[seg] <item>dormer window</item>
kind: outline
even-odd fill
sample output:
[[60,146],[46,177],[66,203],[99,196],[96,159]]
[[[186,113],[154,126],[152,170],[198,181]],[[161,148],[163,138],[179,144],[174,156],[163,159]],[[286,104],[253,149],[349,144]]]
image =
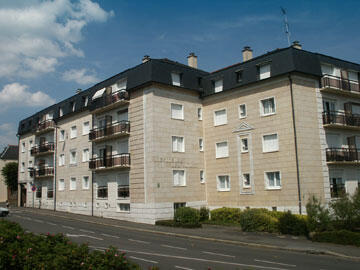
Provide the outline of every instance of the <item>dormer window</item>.
[[270,77],[271,75],[271,68],[270,63],[268,63],[266,64],[260,65],[259,68],[259,79],[262,80]]
[[173,72],[172,74],[171,72],[172,84],[172,85],[177,86],[181,86],[182,84],[182,74],[180,73]]
[[123,80],[119,80],[117,83],[117,86],[118,90],[126,90],[127,86],[127,79],[121,79]]
[[83,102],[83,106],[86,107],[88,106],[88,96],[83,96],[82,98]]
[[69,105],[71,112],[74,112],[75,110],[76,103],[73,101],[71,101]]
[[63,110],[61,106],[59,109],[59,117],[62,117],[63,115]]
[[216,93],[223,91],[223,80],[221,79],[217,80],[212,81],[214,90],[215,94]]
[[242,81],[243,70],[237,70],[236,72],[235,70],[236,78],[236,83],[241,83]]

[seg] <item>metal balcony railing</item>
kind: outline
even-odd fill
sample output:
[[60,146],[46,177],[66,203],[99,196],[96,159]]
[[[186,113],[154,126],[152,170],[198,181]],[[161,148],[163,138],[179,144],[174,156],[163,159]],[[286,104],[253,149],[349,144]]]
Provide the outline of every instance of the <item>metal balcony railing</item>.
[[91,106],[91,110],[95,110],[102,107],[105,107],[118,102],[121,101],[128,101],[129,99],[129,93],[125,90],[119,90],[110,94],[106,94],[100,97],[93,100],[92,99]]
[[52,142],[48,142],[50,143],[46,143],[34,146],[35,147],[32,147],[30,151],[31,155],[37,155],[43,153],[53,152],[55,147],[54,143]]
[[41,122],[37,125],[36,132],[41,132],[45,131],[49,129],[54,129],[55,127],[55,122],[51,119],[47,120]]
[[346,148],[327,148],[326,151],[326,158],[328,162],[359,162],[360,160],[360,149],[355,149],[357,148],[352,149]]
[[121,153],[123,154],[118,154],[106,157],[107,158],[92,158],[89,163],[89,168],[92,169],[99,169],[117,167],[129,167],[130,165],[130,154],[128,153]]
[[323,115],[323,123],[324,125],[329,124],[334,124],[348,126],[360,127],[360,115],[356,114],[352,114],[335,111],[331,111],[327,112],[323,112],[322,117]]
[[333,88],[340,89],[340,90],[356,92],[360,93],[359,83],[356,81],[351,80],[347,79],[343,79],[343,78],[330,75],[324,75],[321,80],[322,88],[328,88],[326,87]]
[[36,178],[43,177],[47,177],[54,176],[54,168],[52,167],[39,167],[41,168],[34,169],[30,171],[30,177],[34,177]]
[[90,130],[89,136],[89,140],[95,140],[101,138],[103,138],[117,134],[126,134],[130,133],[130,122],[128,121],[120,121],[110,125]]

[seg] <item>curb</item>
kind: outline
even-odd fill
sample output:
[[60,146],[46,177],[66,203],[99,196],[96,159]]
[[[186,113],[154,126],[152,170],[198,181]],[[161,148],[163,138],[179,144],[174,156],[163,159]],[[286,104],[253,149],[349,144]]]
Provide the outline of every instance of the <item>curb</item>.
[[173,236],[183,238],[193,239],[200,240],[216,242],[231,244],[242,246],[246,246],[258,248],[264,248],[303,253],[315,255],[323,255],[340,257],[340,258],[353,260],[360,261],[360,257],[347,255],[327,250],[320,250],[308,248],[307,249],[291,248],[279,246],[265,244],[253,243],[231,240],[221,239],[199,236],[179,233],[168,232],[137,228],[122,225],[118,225],[100,222],[86,220],[78,218],[69,217],[61,215],[48,213],[49,214],[41,213],[25,208],[21,208],[22,210],[27,209],[24,211],[35,213],[41,215],[47,216],[51,216],[63,218],[68,220],[79,221],[94,224],[107,226],[129,230],[143,232],[153,233],[161,235]]

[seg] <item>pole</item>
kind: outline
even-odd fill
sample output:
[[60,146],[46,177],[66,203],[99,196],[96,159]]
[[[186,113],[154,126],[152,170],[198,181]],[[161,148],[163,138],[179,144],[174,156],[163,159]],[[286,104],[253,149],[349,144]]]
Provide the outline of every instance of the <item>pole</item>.
[[290,46],[290,36],[289,25],[287,16],[286,11],[285,9],[281,7],[281,10],[284,16],[284,24],[285,30],[284,28],[285,32],[286,36],[287,36],[288,46]]

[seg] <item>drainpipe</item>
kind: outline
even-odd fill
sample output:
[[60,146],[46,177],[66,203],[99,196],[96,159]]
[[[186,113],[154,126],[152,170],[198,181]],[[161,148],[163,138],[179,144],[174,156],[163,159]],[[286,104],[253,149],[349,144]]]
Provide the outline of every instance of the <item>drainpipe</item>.
[[57,188],[56,181],[57,183],[56,178],[57,172],[56,168],[57,164],[57,134],[58,128],[57,124],[54,119],[55,128],[54,137],[55,135],[54,144],[54,186],[53,190],[54,202],[54,211],[56,211],[56,186]]
[[293,83],[290,72],[288,76],[288,77],[290,85],[291,103],[292,113],[292,117],[294,136],[295,151],[296,163],[297,182],[298,190],[298,197],[299,213],[302,214],[302,208],[301,189],[300,179],[299,168],[298,150],[297,139],[296,131],[295,112],[294,106],[293,87]]

